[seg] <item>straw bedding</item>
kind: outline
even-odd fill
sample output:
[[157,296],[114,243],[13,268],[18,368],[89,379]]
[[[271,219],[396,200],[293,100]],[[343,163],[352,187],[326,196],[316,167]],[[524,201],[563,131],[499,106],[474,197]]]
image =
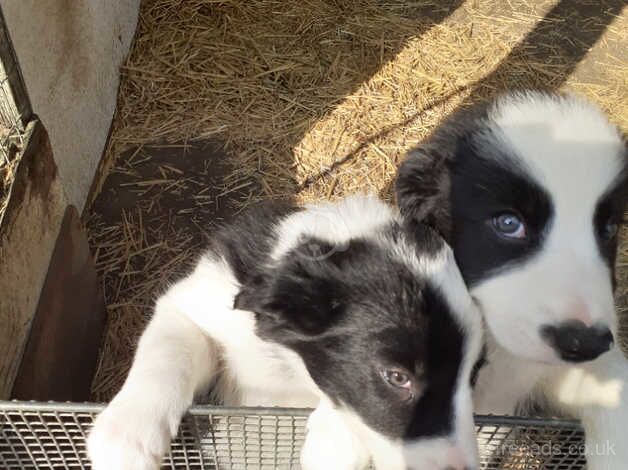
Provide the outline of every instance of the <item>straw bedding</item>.
[[[124,380],[139,333],[150,317],[153,300],[174,279],[186,272],[215,224],[256,201],[272,198],[292,198],[301,201],[335,198],[358,191],[375,191],[390,200],[390,183],[406,150],[421,140],[451,111],[506,89],[530,86],[577,91],[601,105],[624,130],[628,127],[628,59],[625,46],[628,33],[628,13],[622,12],[623,0],[534,1],[336,0],[148,0],[143,2],[133,48],[124,66],[112,134],[94,191],[94,201],[85,215],[97,267],[102,277],[108,312],[108,328],[92,393],[97,400],[109,400]],[[628,244],[624,226],[619,261],[619,310],[628,309]]]
[[22,150],[22,142],[19,136],[14,135],[15,131],[0,120],[0,221],[2,221],[3,216],[8,204],[11,187],[15,177],[15,171],[19,162],[20,153]]

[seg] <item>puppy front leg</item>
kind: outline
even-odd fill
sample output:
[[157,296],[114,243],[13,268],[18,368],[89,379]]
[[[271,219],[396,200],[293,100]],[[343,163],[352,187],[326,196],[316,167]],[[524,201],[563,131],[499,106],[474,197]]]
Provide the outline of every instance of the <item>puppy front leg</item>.
[[184,281],[171,289],[157,304],[153,318],[141,337],[131,370],[122,388],[105,410],[98,416],[88,439],[88,451],[94,470],[154,470],[159,468],[164,454],[168,451],[171,439],[175,436],[182,416],[193,401],[194,394],[207,384],[216,372],[218,361],[217,348],[210,338],[177,307],[177,296],[186,294]]
[[549,399],[569,413],[581,419],[586,433],[585,449],[589,470],[628,470],[628,435],[625,430],[628,422],[628,361],[617,347],[592,362],[567,368],[553,380],[548,381],[545,391]]
[[320,403],[308,418],[306,438],[301,452],[300,461],[303,470],[360,470],[365,469],[369,461],[369,454],[357,437],[350,430],[334,408],[326,399],[321,399]]

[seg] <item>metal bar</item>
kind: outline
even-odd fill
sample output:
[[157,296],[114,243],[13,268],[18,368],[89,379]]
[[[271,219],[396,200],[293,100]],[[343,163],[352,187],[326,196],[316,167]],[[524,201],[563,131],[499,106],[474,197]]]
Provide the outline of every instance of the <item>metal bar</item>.
[[573,429],[582,429],[580,422],[576,420],[565,419],[549,417],[550,418],[540,417],[524,417],[512,416],[490,415],[475,415],[475,421],[476,425],[484,426],[485,425],[512,426],[546,426]]
[[[195,416],[219,415],[238,416],[252,415],[261,417],[266,416],[308,417],[313,409],[301,408],[257,407],[227,407],[207,405],[194,405],[188,410],[188,414]],[[579,421],[566,419],[538,417],[525,417],[490,415],[475,415],[475,423],[479,426],[491,425],[506,426],[519,426],[523,425],[534,426],[552,426],[571,429],[582,429]],[[89,403],[73,403],[18,401],[0,401],[0,411],[13,411],[17,410],[28,411],[55,411],[60,412],[64,411],[82,413],[97,413],[104,410],[105,404]]]
[[[304,441],[305,428],[310,409],[294,408],[245,408],[196,405],[183,420],[178,437],[173,440],[170,454],[163,460],[162,469],[201,470],[205,468],[223,468],[227,470],[257,470],[298,469],[299,453]],[[102,410],[105,405],[90,403],[71,403],[0,401],[0,464],[3,470],[33,470],[65,468],[90,468],[85,447],[85,439],[96,414]],[[542,468],[546,470],[584,470],[586,457],[579,451],[583,442],[583,433],[578,423],[551,418],[533,418],[501,416],[476,416],[476,427],[480,456],[480,470],[498,470],[504,468]],[[548,445],[552,452],[550,456],[542,450]]]

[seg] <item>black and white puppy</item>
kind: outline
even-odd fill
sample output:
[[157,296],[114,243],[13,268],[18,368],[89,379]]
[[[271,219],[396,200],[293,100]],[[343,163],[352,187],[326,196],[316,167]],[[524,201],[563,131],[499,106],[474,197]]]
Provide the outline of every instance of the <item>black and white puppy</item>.
[[628,363],[618,347],[611,350],[617,329],[613,295],[618,226],[623,218],[627,192],[628,160],[625,142],[619,130],[595,107],[575,97],[536,92],[522,92],[506,95],[489,104],[455,114],[414,151],[400,167],[396,184],[397,199],[403,214],[411,220],[430,223],[448,240],[472,296],[478,301],[489,329],[488,365],[481,370],[474,396],[478,413],[513,414],[532,399],[540,399],[582,419],[587,432],[589,470],[624,470],[628,468],[628,438],[624,430],[628,419]]
[[304,208],[268,206],[252,211],[219,232],[192,274],[172,286],[157,302],[154,316],[141,338],[134,362],[123,388],[96,421],[88,441],[89,455],[96,470],[156,470],[194,394],[211,385],[220,402],[228,405],[317,407],[308,422],[308,433],[301,457],[303,469],[362,469],[371,459],[377,469],[476,469],[477,453],[472,413],[471,374],[483,346],[481,316],[468,293],[449,247],[431,229],[415,227],[410,232],[393,209],[372,197],[353,197],[336,204],[311,205]]

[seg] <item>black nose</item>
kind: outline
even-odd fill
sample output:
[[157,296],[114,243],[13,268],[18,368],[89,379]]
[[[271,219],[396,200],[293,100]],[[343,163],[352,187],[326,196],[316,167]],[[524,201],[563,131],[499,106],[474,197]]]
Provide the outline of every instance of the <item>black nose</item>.
[[607,327],[597,326],[590,327],[579,321],[572,320],[556,325],[546,325],[542,327],[540,333],[543,340],[547,343],[557,352],[561,359],[572,362],[581,362],[593,360],[610,349],[613,344],[613,336],[611,332]]

